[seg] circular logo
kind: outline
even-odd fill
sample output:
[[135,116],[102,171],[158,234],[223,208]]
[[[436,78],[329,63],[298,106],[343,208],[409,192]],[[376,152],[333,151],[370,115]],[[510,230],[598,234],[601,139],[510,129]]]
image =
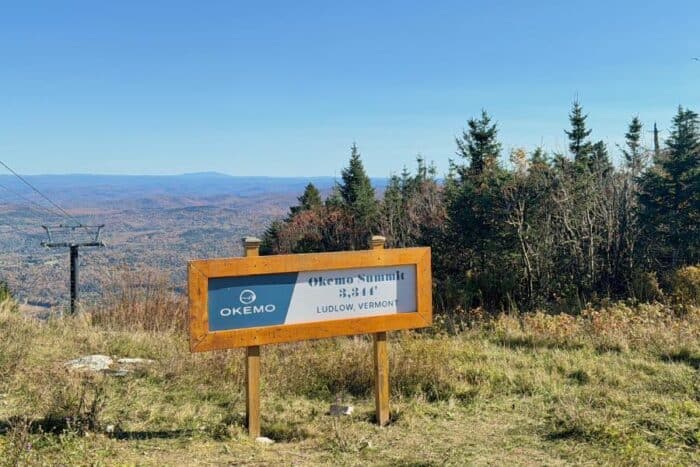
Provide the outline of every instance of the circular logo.
[[247,305],[253,303],[256,299],[256,295],[252,290],[246,289],[241,292],[241,293],[239,297],[240,302],[245,305]]

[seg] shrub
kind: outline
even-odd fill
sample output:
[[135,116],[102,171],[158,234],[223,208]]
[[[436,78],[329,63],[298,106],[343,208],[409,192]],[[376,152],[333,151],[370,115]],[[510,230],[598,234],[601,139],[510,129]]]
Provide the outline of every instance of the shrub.
[[484,330],[494,331],[496,340],[508,345],[530,347],[558,347],[563,348],[592,347],[600,351],[625,351],[629,350],[648,351],[664,357],[688,344],[692,349],[696,349],[700,338],[700,307],[687,306],[682,314],[674,313],[670,307],[659,303],[630,306],[622,302],[610,304],[600,308],[586,308],[577,316],[562,313],[555,315],[540,312],[524,314],[517,316],[501,314],[492,323],[484,323]]
[[634,298],[643,302],[648,302],[659,301],[663,298],[663,294],[657,278],[656,272],[636,271],[632,274],[631,285],[631,291]]
[[8,285],[4,281],[0,281],[0,303],[13,299]]
[[100,418],[106,402],[106,375],[70,371],[58,362],[47,367],[35,366],[27,368],[14,382],[14,389],[19,405],[27,408],[24,414],[31,422],[32,431],[59,434],[65,432],[80,434],[97,431],[100,427]]
[[688,266],[678,269],[673,276],[672,283],[672,296],[673,302],[682,306],[700,306],[700,264],[693,266]]
[[15,312],[16,307],[13,301],[6,300],[0,303],[0,336],[4,336],[0,340],[0,392],[3,392],[11,377],[14,373],[23,363],[25,357],[31,349],[27,344],[33,337],[36,333],[36,327],[27,319]]
[[422,396],[431,401],[442,400],[447,400],[454,396],[459,396],[463,393],[460,389],[460,377],[457,363],[454,358],[458,353],[458,348],[454,340],[442,337],[427,339],[415,334],[409,334],[392,342],[391,351],[391,378],[392,392],[408,397]]
[[348,395],[358,397],[364,397],[371,393],[373,379],[371,349],[369,341],[362,339],[336,338],[336,339],[313,341],[288,344],[270,349],[270,355],[265,357],[267,362],[265,380],[276,382],[276,387],[286,392],[314,397],[330,397]]
[[[363,338],[354,339],[342,337],[334,339],[295,343],[271,348],[265,358],[264,381],[274,381],[275,390],[312,397],[366,397],[372,394],[374,386],[373,351],[371,340]],[[408,397],[421,396],[429,400],[445,400],[457,394],[459,379],[456,363],[449,357],[458,353],[454,341],[445,338],[427,339],[421,336],[392,334],[390,349],[390,379],[393,393]]]
[[92,319],[94,324],[108,329],[132,331],[184,331],[186,327],[186,300],[184,296],[175,293],[170,285],[168,277],[158,270],[145,268],[133,269],[125,267],[116,270],[105,278],[105,283],[103,287],[103,301],[93,308]]

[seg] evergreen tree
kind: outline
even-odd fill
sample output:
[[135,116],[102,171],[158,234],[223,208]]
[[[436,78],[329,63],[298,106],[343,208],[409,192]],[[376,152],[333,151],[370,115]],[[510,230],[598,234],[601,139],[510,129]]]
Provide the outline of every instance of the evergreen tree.
[[468,123],[468,129],[457,141],[457,154],[469,161],[469,167],[457,166],[460,179],[446,182],[446,200],[449,219],[446,242],[451,243],[447,248],[441,248],[436,254],[445,265],[438,269],[439,281],[445,284],[454,284],[455,277],[465,281],[460,287],[467,290],[480,289],[477,295],[465,294],[460,305],[468,307],[480,305],[495,307],[504,305],[501,301],[511,286],[501,271],[510,249],[511,234],[504,228],[505,219],[501,193],[510,175],[498,165],[501,145],[497,138],[498,130],[486,112],[482,111],[480,119],[471,119]]
[[341,209],[343,206],[343,199],[340,192],[339,185],[340,184],[336,184],[331,190],[330,194],[329,194],[324,203],[326,208],[333,209]]
[[[679,108],[677,114],[673,120],[673,125],[670,137],[666,140],[666,144],[669,151],[669,157],[662,159],[662,164],[666,170],[674,180],[685,181],[690,181],[690,178],[698,175],[697,171],[700,154],[700,121],[697,113],[689,109]],[[687,176],[687,180],[683,179]]]
[[[403,198],[408,197],[412,191],[416,189],[416,185],[419,179],[413,177],[411,173],[408,168],[404,165],[399,182],[400,193]],[[391,185],[391,179],[390,182]]]
[[529,168],[531,169],[540,167],[545,166],[549,167],[549,162],[546,151],[542,147],[538,147],[531,153]]
[[593,146],[588,138],[591,134],[592,130],[586,128],[586,120],[588,116],[583,114],[583,110],[577,99],[573,104],[571,112],[569,115],[571,130],[565,130],[570,142],[569,147],[570,151],[574,157],[574,160],[581,165],[589,166],[591,155],[593,151]]
[[456,138],[457,150],[458,155],[469,161],[469,168],[460,170],[462,176],[471,175],[479,175],[483,172],[485,168],[497,165],[497,161],[501,151],[501,145],[497,139],[498,130],[496,123],[491,124],[491,119],[485,110],[481,110],[481,118],[468,120],[468,130],[463,132],[461,137]]
[[382,234],[386,236],[391,246],[403,245],[404,238],[402,228],[402,221],[405,216],[404,207],[404,197],[403,186],[405,186],[404,180],[407,178],[404,168],[404,174],[401,178],[396,175],[392,175],[385,190],[382,205]]
[[643,167],[643,151],[641,145],[641,139],[642,123],[636,115],[629,124],[627,133],[625,135],[625,144],[626,148],[622,148],[622,152],[625,160],[625,166],[631,171],[633,178],[640,174]]
[[620,203],[618,219],[619,239],[617,250],[616,267],[626,279],[630,279],[634,273],[637,257],[637,245],[640,237],[639,208],[638,200],[639,192],[639,178],[644,168],[644,151],[641,145],[642,122],[635,116],[629,124],[627,133],[625,135],[625,146],[621,148],[624,159],[624,165],[628,171],[622,173],[622,185],[620,189]]
[[355,235],[351,248],[362,248],[367,245],[368,239],[378,223],[379,206],[375,196],[375,191],[368,176],[365,171],[357,146],[353,143],[348,167],[344,168],[341,173],[342,182],[338,187],[338,192],[344,206],[353,222]]
[[387,237],[387,247],[408,247],[423,244],[425,235],[429,235],[436,226],[444,221],[443,196],[435,176],[435,169],[434,165],[427,166],[423,157],[417,156],[417,169],[414,175],[405,166],[400,175],[392,175],[385,189],[381,206],[380,225],[382,234]]
[[690,264],[700,261],[700,181],[700,124],[697,113],[680,107],[674,119],[671,133],[666,142],[667,150],[655,158],[653,168],[645,173],[642,179],[642,189],[640,194],[641,214],[649,240],[653,242],[652,256],[666,267],[674,269],[682,264]]
[[431,175],[431,170],[435,171],[435,166],[428,167],[425,162],[425,160],[423,156],[419,154],[416,158],[417,166],[416,177],[415,177],[417,181],[422,182],[428,179]]
[[302,195],[298,197],[299,205],[290,208],[290,213],[292,216],[302,211],[315,209],[322,206],[322,199],[319,190],[311,182],[306,186]]
[[[322,199],[319,191],[311,182],[306,186],[302,195],[297,198],[299,203],[297,206],[291,206],[288,216],[283,220],[276,220],[272,222],[263,235],[260,250],[260,254],[265,255],[276,254],[284,252],[290,248],[287,244],[290,240],[290,231],[298,228],[294,240],[295,245],[292,245],[291,250],[295,252],[304,252],[319,251],[317,238],[309,240],[309,235],[302,231],[304,227],[312,231],[313,226],[309,226],[309,217],[300,222],[300,214],[310,211],[317,211],[323,207]],[[299,223],[303,228],[299,228]]]
[[596,173],[606,178],[611,173],[613,168],[608,155],[607,147],[603,141],[597,141],[592,147],[590,165],[592,170]]
[[347,206],[366,205],[371,205],[375,201],[375,193],[370,180],[365,171],[357,145],[353,143],[348,167],[344,168],[341,173],[342,183],[339,187],[340,194],[344,202]]
[[285,222],[278,220],[274,220],[266,230],[263,235],[260,247],[260,255],[269,255],[281,253],[281,243],[280,236],[285,227]]

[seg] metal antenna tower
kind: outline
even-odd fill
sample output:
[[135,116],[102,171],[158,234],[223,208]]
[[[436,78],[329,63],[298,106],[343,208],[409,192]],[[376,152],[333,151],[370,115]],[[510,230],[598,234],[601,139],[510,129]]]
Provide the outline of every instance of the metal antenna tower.
[[[71,314],[75,314],[78,301],[79,255],[79,247],[105,247],[104,243],[100,239],[100,233],[105,224],[96,226],[76,225],[42,226],[46,231],[49,240],[40,244],[48,248],[70,248],[70,310]],[[75,235],[78,228],[82,231],[80,236]]]

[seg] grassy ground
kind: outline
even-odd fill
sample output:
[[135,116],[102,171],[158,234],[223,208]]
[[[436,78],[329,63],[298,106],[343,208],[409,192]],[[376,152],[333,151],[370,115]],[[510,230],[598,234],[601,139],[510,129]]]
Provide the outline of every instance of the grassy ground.
[[[373,425],[371,342],[346,338],[267,347],[262,351],[263,383],[262,390],[263,434],[277,441],[268,447],[251,442],[245,435],[242,351],[189,354],[185,335],[175,328],[146,331],[140,326],[93,320],[87,315],[42,323],[20,316],[8,303],[0,306],[0,461],[9,464],[123,464],[184,465],[209,464],[478,465],[539,464],[699,464],[700,456],[700,310],[691,308],[679,315],[654,304],[630,308],[619,305],[577,317],[536,314],[520,317],[502,316],[456,336],[397,333],[391,335],[392,425],[381,429]],[[151,358],[157,361],[125,377],[84,375],[66,370],[63,361],[95,352],[114,356]],[[338,396],[357,408],[351,417],[333,418],[325,413]]]

